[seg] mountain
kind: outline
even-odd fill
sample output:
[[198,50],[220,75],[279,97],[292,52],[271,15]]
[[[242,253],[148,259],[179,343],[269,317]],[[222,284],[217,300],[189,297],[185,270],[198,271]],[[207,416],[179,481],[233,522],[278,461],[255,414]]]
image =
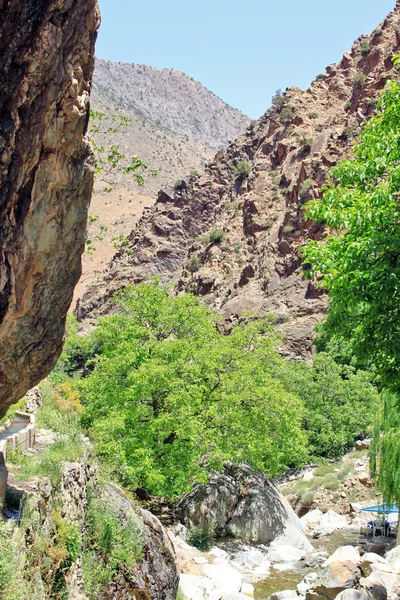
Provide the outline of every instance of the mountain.
[[[137,155],[153,169],[159,170],[155,178],[147,178],[143,191],[145,195],[155,196],[160,187],[171,184],[192,170],[200,170],[207,160],[211,159],[216,150],[223,148],[233,139],[243,132],[250,123],[250,119],[224,102],[198,82],[183,73],[170,69],[157,69],[144,65],[120,63],[98,59],[96,63],[91,101],[93,108],[109,115],[114,113],[128,116],[132,119],[126,131],[113,136],[112,141],[119,144],[127,156]],[[106,136],[98,136],[98,142],[107,144]],[[136,191],[137,187],[127,186]]]
[[[245,311],[273,312],[286,341],[288,355],[310,356],[314,326],[322,317],[326,309],[326,298],[313,282],[303,278],[299,249],[307,240],[320,238],[324,233],[322,228],[306,219],[304,205],[309,198],[317,198],[328,177],[328,170],[351,151],[352,141],[358,136],[362,124],[374,112],[378,98],[387,81],[397,75],[390,58],[400,50],[400,1],[396,7],[371,35],[360,36],[338,64],[329,65],[305,91],[295,88],[288,89],[284,95],[275,99],[272,107],[242,135],[225,149],[219,151],[201,175],[187,177],[178,189],[161,190],[155,205],[146,209],[135,229],[131,232],[127,246],[116,254],[105,271],[77,304],[78,319],[92,321],[109,310],[108,300],[114,291],[157,275],[175,286],[175,291],[190,291],[202,297],[205,303],[221,313],[221,325],[227,332]],[[214,229],[222,230],[224,237],[219,243],[212,242],[209,235]]]

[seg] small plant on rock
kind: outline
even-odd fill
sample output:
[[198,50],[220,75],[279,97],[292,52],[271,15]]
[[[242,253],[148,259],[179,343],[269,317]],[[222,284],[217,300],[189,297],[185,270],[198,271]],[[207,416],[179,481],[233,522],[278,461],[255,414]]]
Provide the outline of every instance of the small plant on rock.
[[190,257],[187,264],[187,268],[189,272],[193,274],[194,273],[200,270],[202,264],[198,254],[194,253],[190,255]]
[[212,547],[214,535],[213,530],[211,531],[195,527],[189,530],[189,543],[200,551],[205,552],[209,551]]
[[361,52],[362,56],[366,56],[370,53],[371,49],[371,48],[367,41],[363,41],[361,45]]
[[318,74],[316,77],[316,81],[320,81],[321,80],[326,76],[322,73]]
[[225,235],[223,230],[217,229],[215,229],[211,231],[209,235],[209,239],[210,243],[214,243],[218,244],[219,243],[224,239]]
[[247,178],[248,178],[251,172],[251,168],[249,164],[245,161],[241,161],[234,167],[235,179],[241,181]]
[[285,98],[280,89],[278,89],[275,93],[272,98],[272,105],[278,108],[282,108],[285,102]]
[[383,34],[383,30],[381,29],[376,29],[373,34],[373,37],[378,37],[382,35]]
[[290,124],[294,117],[294,112],[293,108],[289,107],[284,107],[286,108],[283,108],[280,114],[280,121],[284,124]]
[[358,72],[354,75],[353,80],[353,88],[356,89],[360,89],[364,86],[366,81],[366,77],[364,73],[360,72]]

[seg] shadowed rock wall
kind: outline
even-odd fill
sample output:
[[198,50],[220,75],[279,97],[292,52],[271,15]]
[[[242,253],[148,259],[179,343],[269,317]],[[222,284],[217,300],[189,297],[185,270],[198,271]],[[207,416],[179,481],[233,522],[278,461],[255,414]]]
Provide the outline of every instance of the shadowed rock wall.
[[87,212],[93,184],[93,158],[85,136],[89,111],[89,95],[94,62],[94,47],[99,21],[98,0],[0,0],[0,415],[52,369],[61,351],[66,315],[81,269],[81,255],[84,249]]

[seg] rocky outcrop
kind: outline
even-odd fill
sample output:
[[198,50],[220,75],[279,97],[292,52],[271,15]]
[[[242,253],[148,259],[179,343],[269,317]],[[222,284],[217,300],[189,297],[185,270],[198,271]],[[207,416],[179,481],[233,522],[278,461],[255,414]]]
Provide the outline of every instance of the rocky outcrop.
[[[360,37],[339,63],[328,66],[324,75],[313,82],[308,91],[290,88],[260,120],[250,125],[245,134],[216,155],[203,174],[183,182],[178,189],[160,192],[155,206],[146,211],[130,237],[127,246],[116,255],[107,269],[79,302],[77,313],[80,319],[94,319],[110,310],[109,299],[114,291],[157,275],[167,282],[175,282],[176,290],[198,293],[208,305],[220,311],[223,319],[221,327],[228,332],[245,311],[275,312],[278,327],[286,337],[286,346],[290,354],[306,356],[311,350],[314,325],[324,315],[326,300],[313,283],[303,279],[299,249],[308,239],[321,237],[323,230],[306,219],[304,205],[309,198],[317,198],[326,181],[328,169],[349,152],[352,141],[359,133],[362,124],[374,111],[376,100],[389,79],[397,75],[390,57],[400,49],[397,33],[400,22],[400,4],[395,9],[371,35]],[[223,229],[225,237],[220,243],[211,243],[207,234],[214,228]],[[195,254],[200,258],[199,270],[193,275],[187,267],[188,260]],[[246,162],[251,172],[240,177],[238,164]]]
[[120,519],[124,519],[124,514],[132,510],[136,511],[142,521],[143,549],[143,558],[139,560],[135,571],[126,574],[115,581],[106,589],[102,591],[99,600],[110,600],[116,598],[120,600],[130,600],[134,598],[146,600],[175,600],[178,588],[179,578],[174,548],[166,532],[157,518],[148,511],[136,508],[119,487],[111,484],[106,484],[106,494],[118,503]]
[[99,20],[99,14],[96,0],[8,0],[0,0],[0,303],[0,415],[52,369],[61,351],[66,315],[81,268],[80,261],[84,247],[87,210],[92,188],[92,154],[84,136],[87,128],[94,47]]
[[223,472],[211,476],[209,484],[195,486],[192,491],[181,499],[177,507],[178,518],[189,528],[196,527],[210,531],[215,530],[221,534],[235,537],[244,541],[263,544],[273,542],[275,546],[288,545],[312,552],[312,547],[304,534],[300,521],[285,499],[263,473],[254,471],[247,464],[235,465],[227,462]]

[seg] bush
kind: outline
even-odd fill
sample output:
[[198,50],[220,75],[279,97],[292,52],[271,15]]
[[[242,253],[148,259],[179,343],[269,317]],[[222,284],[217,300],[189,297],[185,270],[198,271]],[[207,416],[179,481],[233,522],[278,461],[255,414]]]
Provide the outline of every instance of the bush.
[[347,112],[348,111],[350,110],[352,105],[350,101],[347,101],[345,104],[344,108]]
[[301,143],[305,152],[309,152],[311,149],[313,143],[313,139],[312,138],[304,137],[300,139],[300,143]]
[[283,108],[280,114],[280,120],[283,124],[287,124],[291,123],[294,117],[294,110],[290,107],[287,107]]
[[285,103],[285,98],[280,89],[278,89],[275,93],[272,98],[272,105],[278,108],[282,108]]
[[312,119],[318,118],[318,112],[314,111],[310,111],[308,114],[308,117]]
[[324,79],[325,75],[322,73],[318,74],[316,77],[316,81],[318,81]]
[[358,72],[354,75],[353,80],[353,88],[356,89],[360,89],[364,86],[366,81],[366,77],[364,73],[360,72]]
[[210,243],[214,243],[218,244],[219,243],[224,239],[225,235],[224,231],[219,229],[215,229],[210,232],[210,233],[208,237]]
[[198,271],[201,267],[202,263],[197,253],[192,253],[187,263],[187,268],[190,273],[194,273]]
[[302,200],[306,198],[311,190],[315,184],[315,183],[314,179],[308,178],[300,185],[299,190],[299,198]]
[[370,53],[371,49],[371,48],[367,41],[363,41],[361,45],[361,52],[362,56],[366,56]]
[[378,101],[374,98],[370,98],[366,100],[366,103],[367,107],[375,109],[377,107]]
[[381,29],[376,29],[373,34],[373,37],[377,37],[382,35],[383,34],[383,30]]
[[189,543],[200,551],[205,552],[209,551],[213,545],[214,533],[206,530],[194,527],[189,530]]
[[234,171],[236,180],[240,180],[241,181],[245,179],[246,178],[248,178],[251,172],[251,167],[248,163],[244,161],[240,161],[234,168]]
[[183,180],[179,179],[175,182],[174,187],[174,189],[178,191],[183,190],[185,186],[185,182]]

